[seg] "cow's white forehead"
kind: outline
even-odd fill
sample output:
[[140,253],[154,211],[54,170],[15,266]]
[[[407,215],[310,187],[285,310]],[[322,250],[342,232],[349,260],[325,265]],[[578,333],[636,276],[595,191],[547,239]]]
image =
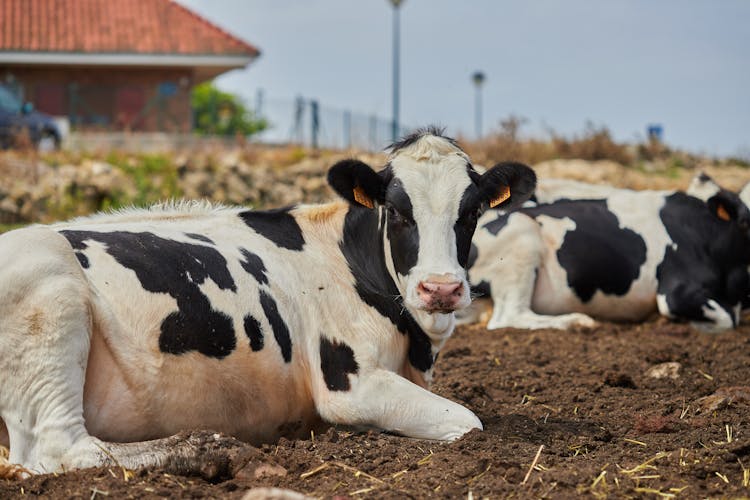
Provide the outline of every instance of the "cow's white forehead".
[[456,212],[465,189],[472,183],[467,171],[468,156],[450,141],[440,137],[427,135],[408,146],[395,152],[390,158],[390,163],[394,176],[400,180],[414,207],[422,206],[434,212],[441,212],[448,208]]
[[711,178],[701,173],[697,175],[692,179],[687,191],[689,195],[696,197],[704,201],[706,201],[721,190],[720,186]]

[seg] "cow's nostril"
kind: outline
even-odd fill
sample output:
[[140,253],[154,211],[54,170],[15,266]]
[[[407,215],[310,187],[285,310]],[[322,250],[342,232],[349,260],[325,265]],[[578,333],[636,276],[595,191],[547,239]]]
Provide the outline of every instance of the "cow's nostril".
[[461,282],[456,282],[442,283],[425,281],[427,282],[420,282],[418,286],[418,292],[421,294],[444,297],[455,296],[461,296],[463,287]]

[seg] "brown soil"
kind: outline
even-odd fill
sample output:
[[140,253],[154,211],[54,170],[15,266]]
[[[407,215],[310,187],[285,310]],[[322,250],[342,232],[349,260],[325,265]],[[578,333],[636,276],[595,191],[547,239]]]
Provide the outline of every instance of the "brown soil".
[[[451,444],[410,439],[375,432],[354,433],[338,428],[302,441],[284,441],[258,449],[245,447],[240,465],[209,467],[203,478],[170,474],[161,469],[130,472],[114,467],[34,477],[23,481],[0,481],[0,499],[26,494],[52,498],[137,497],[241,497],[250,487],[279,486],[318,497],[384,498],[461,497],[541,497],[564,498],[578,496],[694,498],[750,496],[750,325],[721,335],[700,334],[687,326],[659,320],[640,325],[604,324],[590,331],[504,330],[489,332],[478,326],[460,328],[442,353],[437,366],[434,391],[466,405],[477,413],[485,425],[485,432],[475,431]],[[652,368],[666,362],[680,363],[664,370],[660,379],[646,374]]]

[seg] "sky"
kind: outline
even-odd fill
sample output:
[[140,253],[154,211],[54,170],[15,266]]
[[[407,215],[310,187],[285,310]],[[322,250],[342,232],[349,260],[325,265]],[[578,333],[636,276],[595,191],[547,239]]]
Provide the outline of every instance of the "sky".
[[[401,34],[401,123],[408,126],[443,125],[452,136],[475,137],[475,88],[470,76],[479,69],[487,76],[482,88],[483,132],[497,130],[500,120],[512,114],[528,120],[521,131],[528,136],[545,137],[546,129],[570,136],[582,133],[587,122],[608,127],[617,140],[631,142],[643,140],[648,123],[662,124],[666,144],[696,153],[750,158],[750,0],[404,0],[400,12]],[[257,47],[263,54],[246,69],[229,72],[215,80],[220,88],[237,94],[253,105],[261,88],[265,103],[290,102],[297,96],[317,99],[321,105],[390,119],[392,102],[392,6],[388,0],[178,0],[182,4]]]

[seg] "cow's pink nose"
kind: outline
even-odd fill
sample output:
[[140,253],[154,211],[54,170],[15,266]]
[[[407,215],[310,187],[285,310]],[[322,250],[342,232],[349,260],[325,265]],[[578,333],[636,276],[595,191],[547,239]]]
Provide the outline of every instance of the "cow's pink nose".
[[417,288],[417,292],[420,298],[425,304],[426,308],[432,310],[453,310],[461,298],[463,293],[463,285],[461,281],[443,283],[443,282],[424,281],[419,283]]

